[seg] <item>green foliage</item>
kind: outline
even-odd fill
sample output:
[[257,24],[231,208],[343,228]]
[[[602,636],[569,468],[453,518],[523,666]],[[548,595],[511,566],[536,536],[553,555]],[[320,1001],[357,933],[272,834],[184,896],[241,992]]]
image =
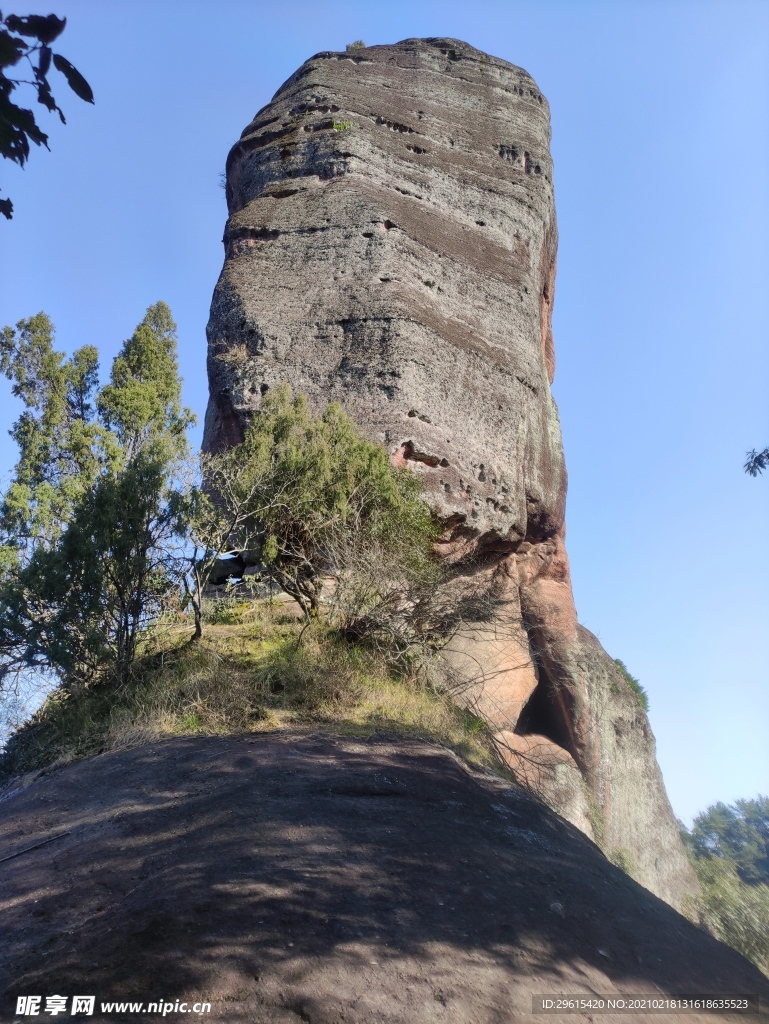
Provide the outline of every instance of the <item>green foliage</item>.
[[348,52],[353,51],[357,49],[365,48],[365,44],[363,40],[357,40],[353,42],[346,44],[346,51]]
[[161,301],[150,308],[131,338],[126,341],[113,363],[110,380],[98,396],[98,408],[104,423],[117,441],[128,461],[139,450],[151,450],[155,456],[168,461],[183,457],[187,451],[186,429],[195,421],[191,411],[181,408],[181,381],[179,377],[176,350],[176,328],[169,307]]
[[701,924],[752,961],[769,976],[769,798],[759,796],[752,800],[738,800],[732,805],[717,803],[696,817],[691,831],[680,825],[681,834],[701,886],[701,894],[693,903],[693,909]]
[[[22,166],[28,159],[31,142],[48,147],[48,137],[37,124],[34,112],[13,102],[12,95],[19,86],[27,86],[35,90],[37,102],[49,111],[58,113],[62,123],[66,123],[63,112],[54,100],[48,77],[51,65],[63,75],[68,85],[77,96],[86,102],[93,103],[93,93],[88,83],[73,65],[63,56],[52,51],[50,44],[56,40],[66,26],[66,20],[51,14],[47,16],[33,15],[23,16],[9,15],[4,18],[0,12],[0,155]],[[12,219],[13,205],[9,199],[0,200],[0,212],[8,219]],[[9,70],[21,64],[28,66],[29,70],[15,74]],[[26,77],[31,72],[34,80],[29,81]]]
[[94,419],[94,399],[98,375],[98,354],[92,346],[81,347],[68,359],[53,348],[54,330],[50,320],[43,312],[18,323],[15,330],[6,326],[0,333],[0,370],[13,384],[13,394],[25,404],[25,410],[12,428],[11,435],[18,445],[19,455],[12,484],[5,493],[0,514],[4,541],[24,557],[41,545],[46,547],[55,542],[78,500],[93,483],[103,464],[116,465],[118,451],[107,431]]
[[185,431],[193,416],[181,407],[174,324],[168,307],[160,302],[151,308],[114,361],[110,383],[99,392],[97,352],[91,347],[81,348],[69,360],[53,349],[53,326],[43,313],[3,330],[0,340],[0,366],[26,407],[12,431],[20,450],[14,476],[0,508],[0,681],[28,669],[52,670],[70,682],[89,680],[100,667],[112,663],[122,675],[133,660],[139,633],[157,611],[177,576],[170,543],[185,533],[189,501],[175,474],[187,451]]
[[683,836],[686,845],[697,861],[718,859],[729,863],[742,881],[748,885],[769,884],[769,797],[758,796],[751,800],[737,800],[734,805],[726,805],[720,802],[711,806],[695,818],[691,832]]
[[694,903],[694,908],[701,924],[754,963],[769,977],[769,884],[747,885],[741,881],[732,864],[724,859],[706,857],[693,861],[701,887],[701,895]]
[[240,508],[242,547],[257,545],[268,577],[297,601],[306,616],[317,615],[325,571],[331,568],[333,553],[376,543],[390,550],[395,544],[403,553],[403,563],[416,569],[432,562],[431,547],[436,531],[428,506],[421,500],[419,480],[405,472],[394,469],[384,448],[365,439],[338,405],[329,405],[320,417],[312,415],[304,395],[293,396],[287,385],[267,394],[241,445],[211,464],[213,488],[220,492],[216,478],[228,480],[225,502],[233,512]]
[[327,622],[317,618],[307,625],[276,602],[226,603],[227,614],[221,625],[210,624],[200,642],[190,645],[188,627],[160,624],[143,640],[129,687],[110,676],[98,687],[54,691],[36,715],[12,737],[0,761],[0,780],[107,750],[145,743],[166,735],[192,733],[209,735],[264,730],[309,723],[344,734],[368,736],[378,733],[423,737],[448,746],[473,763],[500,768],[486,724],[435,693],[393,672],[378,652],[343,640]]
[[333,126],[334,130],[342,132],[350,129],[354,124],[350,121],[341,121],[333,120]]
[[648,713],[649,709],[649,701],[647,692],[640,683],[638,679],[631,675],[625,664],[619,659],[614,659],[614,662],[620,670],[624,678],[636,696],[643,710]]

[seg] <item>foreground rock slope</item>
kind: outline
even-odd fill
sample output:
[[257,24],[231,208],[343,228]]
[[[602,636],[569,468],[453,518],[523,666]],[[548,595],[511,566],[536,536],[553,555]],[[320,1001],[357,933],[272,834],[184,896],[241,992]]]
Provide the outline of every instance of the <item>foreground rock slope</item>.
[[[590,841],[539,802],[485,772],[472,770],[444,749],[407,738],[362,740],[317,734],[283,733],[221,738],[179,738],[82,761],[44,777],[0,801],[0,883],[2,1020],[12,1020],[16,994],[95,993],[100,1001],[211,1000],[217,1022],[428,1024],[432,1021],[483,1024],[532,1019],[532,994],[755,993],[769,1000],[769,983],[741,956],[702,932],[607,861]],[[690,1015],[654,1020],[724,1020],[726,1015]],[[103,1016],[104,1020],[137,1020],[137,1014]],[[555,1017],[573,1024],[587,1016]]]
[[632,870],[638,880],[674,906],[696,887],[663,786],[648,720],[625,678],[594,636],[577,623],[564,540],[566,477],[557,411],[550,390],[555,365],[551,325],[557,239],[548,104],[527,72],[453,39],[411,39],[394,45],[315,55],[295,73],[250,123],[228,157],[224,268],[215,292],[208,331],[210,396],[203,444],[212,451],[240,441],[250,417],[268,389],[286,380],[319,407],[337,399],[371,437],[385,443],[396,464],[407,464],[421,476],[430,500],[445,524],[444,555],[457,566],[456,587],[487,598],[446,652],[445,677],[490,723],[510,765],[535,792]]

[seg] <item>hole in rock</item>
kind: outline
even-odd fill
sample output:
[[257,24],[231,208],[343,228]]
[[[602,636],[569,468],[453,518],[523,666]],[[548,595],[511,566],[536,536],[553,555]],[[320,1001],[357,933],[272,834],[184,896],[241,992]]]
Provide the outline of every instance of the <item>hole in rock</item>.
[[534,734],[544,736],[566,750],[574,754],[569,717],[570,698],[566,691],[555,686],[540,668],[538,672],[539,682],[521,713],[515,731],[519,735],[527,735]]
[[[431,453],[417,449],[413,441],[409,440],[401,445],[402,458],[405,460],[420,462],[432,468],[438,467],[441,463],[441,457]],[[419,418],[429,422],[426,417],[419,416]]]

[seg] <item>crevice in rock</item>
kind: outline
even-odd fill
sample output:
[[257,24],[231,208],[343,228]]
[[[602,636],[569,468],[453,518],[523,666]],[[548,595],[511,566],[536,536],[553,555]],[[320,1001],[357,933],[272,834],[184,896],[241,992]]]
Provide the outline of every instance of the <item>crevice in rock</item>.
[[448,460],[438,455],[417,449],[413,441],[408,439],[401,447],[402,456],[403,460],[420,462],[432,468],[439,466],[446,468],[449,464]]
[[536,665],[538,684],[521,712],[514,732],[522,736],[534,734],[544,736],[563,749],[576,759],[571,727],[573,701],[567,691],[553,682],[541,665]]
[[240,139],[242,139],[257,132],[271,124],[277,123],[279,120],[279,116],[274,116],[260,121],[256,120],[247,126],[241,134]]
[[389,120],[381,116],[376,116],[372,118],[377,125],[385,126],[390,130],[395,132],[412,134],[414,133],[414,129],[406,125]]
[[324,54],[321,56],[327,56],[333,59],[340,61],[348,60],[356,64],[367,63],[374,63],[372,59],[359,56],[355,56],[349,53],[340,53],[336,54]]

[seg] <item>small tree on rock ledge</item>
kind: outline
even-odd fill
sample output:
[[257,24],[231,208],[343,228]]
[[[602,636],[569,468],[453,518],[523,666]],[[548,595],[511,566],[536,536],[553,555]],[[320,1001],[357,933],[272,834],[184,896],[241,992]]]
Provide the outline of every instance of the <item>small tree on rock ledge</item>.
[[[410,473],[394,469],[384,448],[362,437],[354,423],[337,404],[329,405],[320,417],[311,414],[306,398],[283,386],[266,395],[241,444],[209,462],[208,476],[210,489],[238,522],[233,541],[240,535],[240,546],[256,548],[266,576],[294,599],[308,618],[318,614],[325,576],[335,577],[338,584],[354,572],[355,552],[378,549],[382,555],[380,585],[385,587],[389,557],[396,551],[401,583],[391,602],[403,601],[410,584],[438,571],[431,549],[438,530],[427,504],[422,500],[420,482]],[[369,612],[376,600],[372,593],[358,603],[359,618]],[[347,627],[354,614],[347,608]]]

